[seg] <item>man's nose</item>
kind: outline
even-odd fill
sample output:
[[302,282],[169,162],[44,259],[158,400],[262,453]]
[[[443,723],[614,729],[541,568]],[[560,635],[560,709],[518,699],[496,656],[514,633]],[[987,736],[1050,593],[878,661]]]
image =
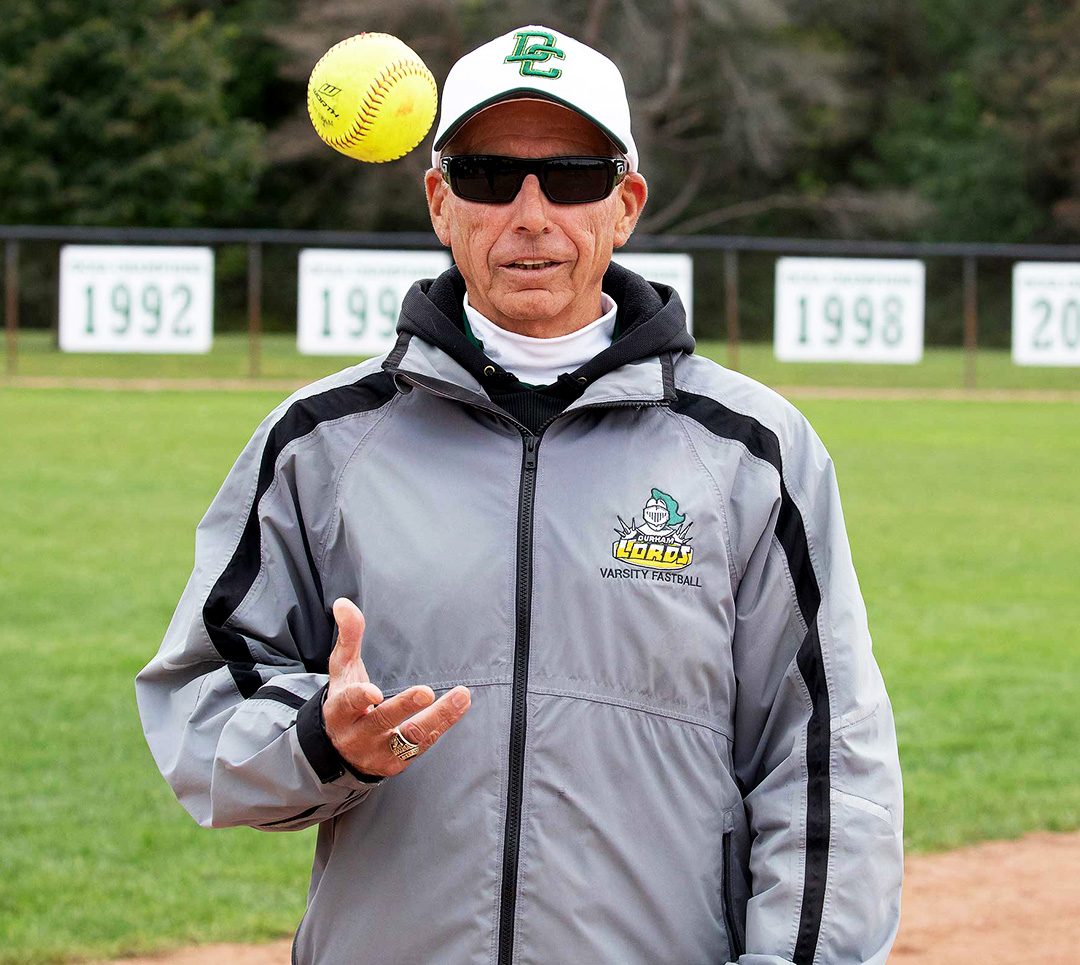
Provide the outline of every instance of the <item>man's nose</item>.
[[514,213],[515,229],[532,233],[544,232],[550,230],[550,222],[547,209],[548,202],[541,189],[538,178],[533,174],[528,174],[525,179],[514,201],[515,208]]

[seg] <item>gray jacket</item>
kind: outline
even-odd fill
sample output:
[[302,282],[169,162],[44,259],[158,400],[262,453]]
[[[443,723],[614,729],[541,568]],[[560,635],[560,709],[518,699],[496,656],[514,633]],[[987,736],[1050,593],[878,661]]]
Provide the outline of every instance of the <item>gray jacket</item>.
[[[202,826],[289,830],[320,825],[307,907],[293,947],[297,963],[724,963],[884,963],[897,929],[902,868],[902,790],[891,707],[874,657],[830,458],[806,420],[775,392],[692,353],[692,341],[637,336],[681,321],[677,295],[615,268],[604,281],[620,303],[620,353],[572,378],[576,397],[537,435],[492,403],[485,377],[462,349],[445,278],[415,286],[406,302],[397,349],[302,389],[270,414],[244,449],[197,530],[195,567],[158,654],[136,678],[139,710],[154,759],[184,806]],[[369,783],[346,768],[322,729],[321,706],[335,633],[330,604],[341,595],[356,601],[367,617],[363,654],[372,679],[388,696],[414,683],[472,688],[472,707],[463,720],[398,777]]]

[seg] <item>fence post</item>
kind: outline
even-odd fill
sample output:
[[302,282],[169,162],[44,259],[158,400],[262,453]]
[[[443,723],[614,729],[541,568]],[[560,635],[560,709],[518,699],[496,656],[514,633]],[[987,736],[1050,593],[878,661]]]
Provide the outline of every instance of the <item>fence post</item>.
[[17,371],[17,341],[19,290],[18,281],[18,265],[19,243],[15,240],[8,240],[5,245],[5,310],[6,372],[8,376],[14,376]]
[[55,284],[51,288],[52,293],[50,326],[51,346],[56,351],[60,351],[60,289],[59,266],[63,245],[58,245],[52,262],[57,267],[58,271]]
[[727,351],[728,369],[739,371],[739,345],[740,339],[738,301],[739,294],[738,273],[738,249],[728,248],[723,252],[725,298],[725,310],[727,333]]
[[963,261],[964,340],[964,386],[971,390],[977,386],[977,368],[978,307],[977,292],[977,262],[974,256],[966,256]]
[[262,279],[262,247],[260,243],[248,242],[248,289],[247,293],[248,321],[249,378],[258,378],[261,371],[261,332],[262,328],[261,309]]

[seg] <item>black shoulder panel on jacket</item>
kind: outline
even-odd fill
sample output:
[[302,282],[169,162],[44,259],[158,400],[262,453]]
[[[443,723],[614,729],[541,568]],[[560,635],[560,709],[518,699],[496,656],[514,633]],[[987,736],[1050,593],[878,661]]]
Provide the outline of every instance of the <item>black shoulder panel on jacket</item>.
[[807,851],[801,912],[794,962],[800,965],[813,962],[821,924],[828,864],[830,825],[830,708],[817,622],[821,591],[810,557],[804,522],[785,485],[780,444],[775,433],[750,416],[736,412],[711,398],[680,390],[671,410],[693,419],[716,436],[739,441],[754,455],[772,465],[778,472],[781,492],[781,505],[775,533],[786,555],[800,610],[808,631],[797,652],[797,662],[812,701],[812,709],[807,728]]
[[[262,682],[244,636],[226,624],[250,590],[258,574],[261,560],[261,534],[259,522],[259,502],[273,481],[277,458],[289,443],[310,433],[322,423],[355,413],[377,409],[394,397],[396,390],[392,376],[380,371],[354,383],[341,386],[295,401],[267,434],[260,461],[256,491],[240,540],[229,562],[209,593],[202,611],[207,633],[216,650],[227,663],[239,691],[244,698],[250,697],[260,688]],[[314,564],[308,549],[308,563],[317,582]],[[306,532],[303,543],[307,550]]]

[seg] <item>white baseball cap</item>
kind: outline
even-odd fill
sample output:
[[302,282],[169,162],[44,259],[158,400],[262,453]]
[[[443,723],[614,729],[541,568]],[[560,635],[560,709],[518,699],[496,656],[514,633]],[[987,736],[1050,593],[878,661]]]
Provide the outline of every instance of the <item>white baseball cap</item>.
[[637,170],[638,153],[631,134],[630,112],[622,76],[614,62],[591,47],[544,26],[530,25],[511,31],[466,54],[451,68],[443,87],[441,111],[432,154],[432,167],[439,167],[442,148],[469,119],[485,109],[508,100],[522,98],[548,101],[570,108],[597,126],[626,157],[631,171]]

